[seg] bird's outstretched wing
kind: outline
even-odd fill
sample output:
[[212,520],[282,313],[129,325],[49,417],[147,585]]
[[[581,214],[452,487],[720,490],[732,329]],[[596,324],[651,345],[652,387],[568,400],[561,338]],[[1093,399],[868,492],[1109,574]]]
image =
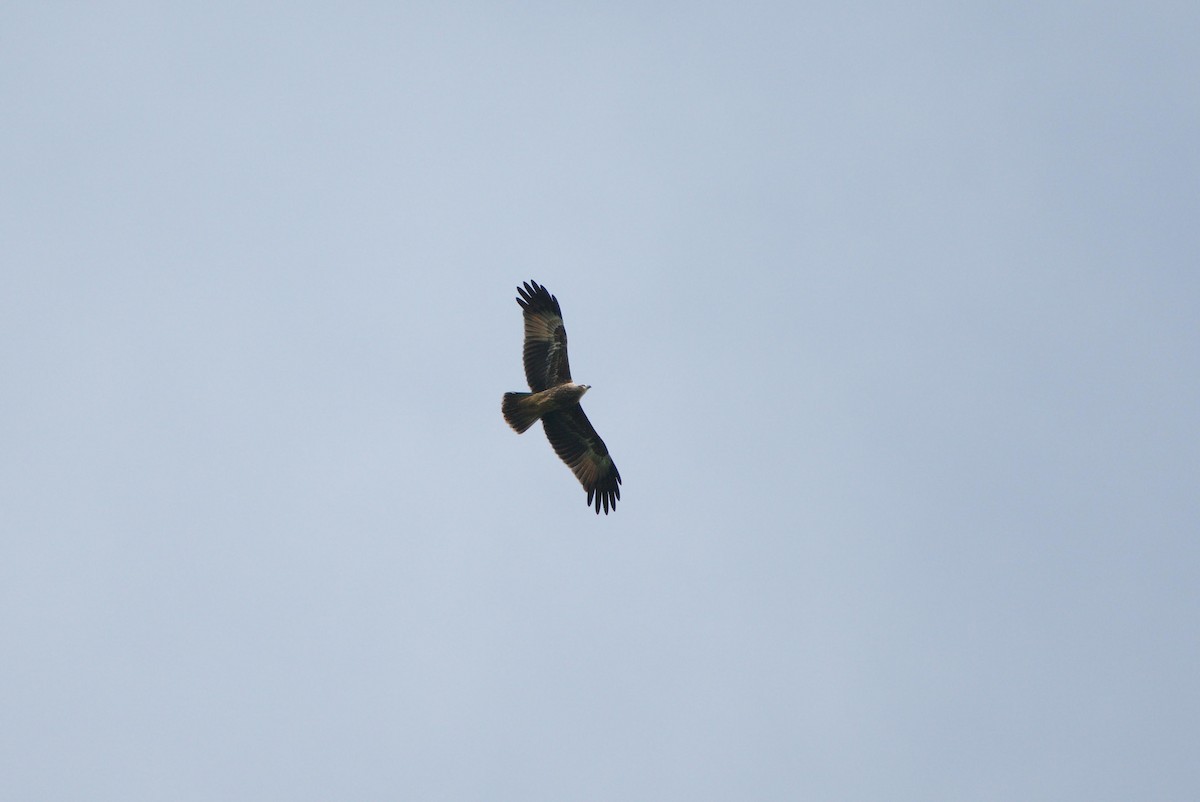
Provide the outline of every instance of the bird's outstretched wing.
[[606,515],[615,507],[620,495],[621,477],[603,441],[596,432],[580,406],[576,404],[570,407],[551,412],[543,416],[543,426],[549,440],[556,453],[572,470],[587,492],[587,503],[594,506],[598,515],[602,506]]
[[519,296],[517,301],[523,309],[524,325],[524,346],[523,357],[526,377],[531,390],[538,392],[571,380],[567,351],[567,338],[558,301],[546,289],[535,282],[525,282],[523,287],[518,287]]

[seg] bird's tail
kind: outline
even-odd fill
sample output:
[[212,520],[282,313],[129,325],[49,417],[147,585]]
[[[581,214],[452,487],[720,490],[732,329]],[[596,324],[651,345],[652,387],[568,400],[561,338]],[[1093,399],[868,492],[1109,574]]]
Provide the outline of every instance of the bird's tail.
[[503,395],[502,412],[507,423],[519,433],[523,433],[533,425],[540,417],[540,413],[534,404],[529,401],[533,393],[519,392],[508,392]]

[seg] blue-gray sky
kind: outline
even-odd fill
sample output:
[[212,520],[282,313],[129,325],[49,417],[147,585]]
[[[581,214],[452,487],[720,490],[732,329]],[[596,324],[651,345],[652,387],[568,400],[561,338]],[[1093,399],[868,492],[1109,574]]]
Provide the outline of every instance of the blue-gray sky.
[[[1,350],[0,796],[11,799],[445,799],[1176,800],[1200,797],[1200,91],[1200,6],[1053,2],[1017,4],[110,4],[9,3],[0,12],[0,346]],[[584,404],[626,480],[617,512],[597,518],[538,428],[518,438],[499,417],[500,394],[523,388],[518,282],[540,280],[563,304],[576,380],[594,385]]]

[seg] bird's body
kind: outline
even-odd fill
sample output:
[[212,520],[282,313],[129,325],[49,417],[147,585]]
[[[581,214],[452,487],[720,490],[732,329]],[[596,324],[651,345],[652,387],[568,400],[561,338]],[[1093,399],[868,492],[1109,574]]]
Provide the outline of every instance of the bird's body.
[[523,353],[525,373],[531,392],[505,393],[502,404],[502,411],[506,421],[520,434],[540,419],[549,440],[556,453],[572,470],[588,493],[587,502],[599,513],[602,507],[607,515],[619,499],[621,479],[604,443],[583,413],[579,401],[591,386],[572,382],[567,354],[567,340],[557,299],[534,281],[518,288],[518,302],[523,308],[525,336]]
[[564,383],[539,392],[522,393],[514,392],[505,394],[502,409],[506,419],[518,433],[522,433],[547,414],[577,404],[590,386],[571,383]]

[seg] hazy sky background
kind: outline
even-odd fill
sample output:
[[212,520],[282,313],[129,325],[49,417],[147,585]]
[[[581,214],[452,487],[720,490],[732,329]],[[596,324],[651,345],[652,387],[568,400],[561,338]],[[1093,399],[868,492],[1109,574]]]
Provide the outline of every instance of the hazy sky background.
[[[0,797],[16,800],[693,800],[1185,800],[1200,794],[1200,5],[1045,2],[980,4],[6,3],[0,11],[0,521]],[[597,518],[538,428],[519,438],[500,419],[500,394],[524,388],[516,284],[532,277],[558,295],[570,335],[574,378],[594,386],[583,404],[625,478],[617,512]]]

